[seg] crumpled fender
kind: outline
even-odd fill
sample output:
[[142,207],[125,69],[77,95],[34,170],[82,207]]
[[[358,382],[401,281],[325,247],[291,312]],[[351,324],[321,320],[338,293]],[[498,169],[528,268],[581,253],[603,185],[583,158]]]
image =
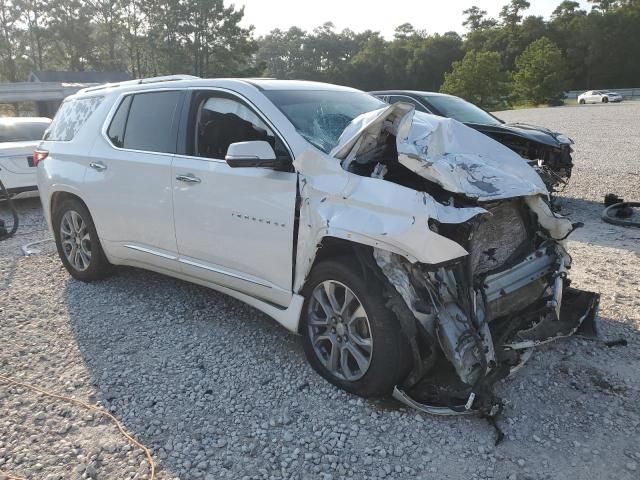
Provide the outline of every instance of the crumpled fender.
[[380,179],[358,176],[342,169],[338,161],[310,148],[296,159],[296,167],[300,174],[300,214],[294,291],[299,292],[314,261],[318,246],[324,237],[331,236],[378,248],[402,255],[412,262],[436,264],[462,257],[469,254],[463,247],[429,229],[428,220],[432,218],[442,223],[461,223],[487,211],[481,208],[458,208],[445,206],[437,202],[429,195]]

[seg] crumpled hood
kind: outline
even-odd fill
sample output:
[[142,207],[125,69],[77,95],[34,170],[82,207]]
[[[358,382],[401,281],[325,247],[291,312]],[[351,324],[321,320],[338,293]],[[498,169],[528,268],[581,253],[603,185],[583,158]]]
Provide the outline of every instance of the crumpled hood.
[[356,117],[343,132],[336,147],[331,151],[330,155],[343,160],[356,159],[376,147],[382,132],[386,130],[395,136],[399,162],[419,175],[438,184],[446,190],[483,201],[494,200],[523,196],[548,195],[548,191],[540,177],[518,154],[483,134],[455,120],[418,112],[409,104],[397,103]]

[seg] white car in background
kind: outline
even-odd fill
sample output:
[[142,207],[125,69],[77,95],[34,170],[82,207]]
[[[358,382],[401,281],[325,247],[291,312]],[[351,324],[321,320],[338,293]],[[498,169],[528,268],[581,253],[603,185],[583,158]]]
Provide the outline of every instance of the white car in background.
[[610,103],[621,102],[623,99],[622,95],[616,92],[612,92],[607,90],[592,90],[584,93],[578,96],[578,104],[595,103]]
[[33,153],[36,147],[43,137],[45,131],[51,123],[51,119],[42,117],[6,117],[0,119],[0,179],[11,196],[37,191],[36,169],[33,158]]

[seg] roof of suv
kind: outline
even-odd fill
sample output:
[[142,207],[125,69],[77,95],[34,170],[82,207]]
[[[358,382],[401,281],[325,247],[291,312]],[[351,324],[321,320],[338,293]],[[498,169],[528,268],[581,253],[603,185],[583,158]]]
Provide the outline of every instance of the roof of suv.
[[80,90],[75,96],[79,97],[105,90],[114,91],[120,91],[154,89],[166,87],[220,87],[230,87],[244,85],[251,85],[261,90],[310,90],[359,91],[348,87],[335,85],[326,83],[300,80],[282,80],[266,78],[218,78],[204,79],[188,75],[172,75],[174,76],[155,77],[101,85],[91,87]]

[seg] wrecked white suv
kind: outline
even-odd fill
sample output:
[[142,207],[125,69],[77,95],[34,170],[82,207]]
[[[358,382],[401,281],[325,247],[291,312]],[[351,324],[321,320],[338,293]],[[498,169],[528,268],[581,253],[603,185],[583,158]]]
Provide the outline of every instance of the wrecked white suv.
[[86,282],[104,277],[114,265],[129,265],[157,271],[222,291],[266,312],[289,330],[302,334],[307,359],[324,378],[348,391],[367,397],[392,393],[403,402],[433,413],[490,412],[497,404],[491,386],[521,364],[535,345],[575,332],[582,323],[593,323],[598,296],[568,288],[567,271],[572,263],[563,243],[575,226],[549,209],[546,188],[537,173],[513,151],[457,121],[417,112],[409,104],[388,105],[358,90],[313,82],[237,79],[204,80],[191,77],[166,77],[88,88],[65,100],[34,156],[38,163],[39,189],[46,218],[53,232],[61,260],[72,276]]

